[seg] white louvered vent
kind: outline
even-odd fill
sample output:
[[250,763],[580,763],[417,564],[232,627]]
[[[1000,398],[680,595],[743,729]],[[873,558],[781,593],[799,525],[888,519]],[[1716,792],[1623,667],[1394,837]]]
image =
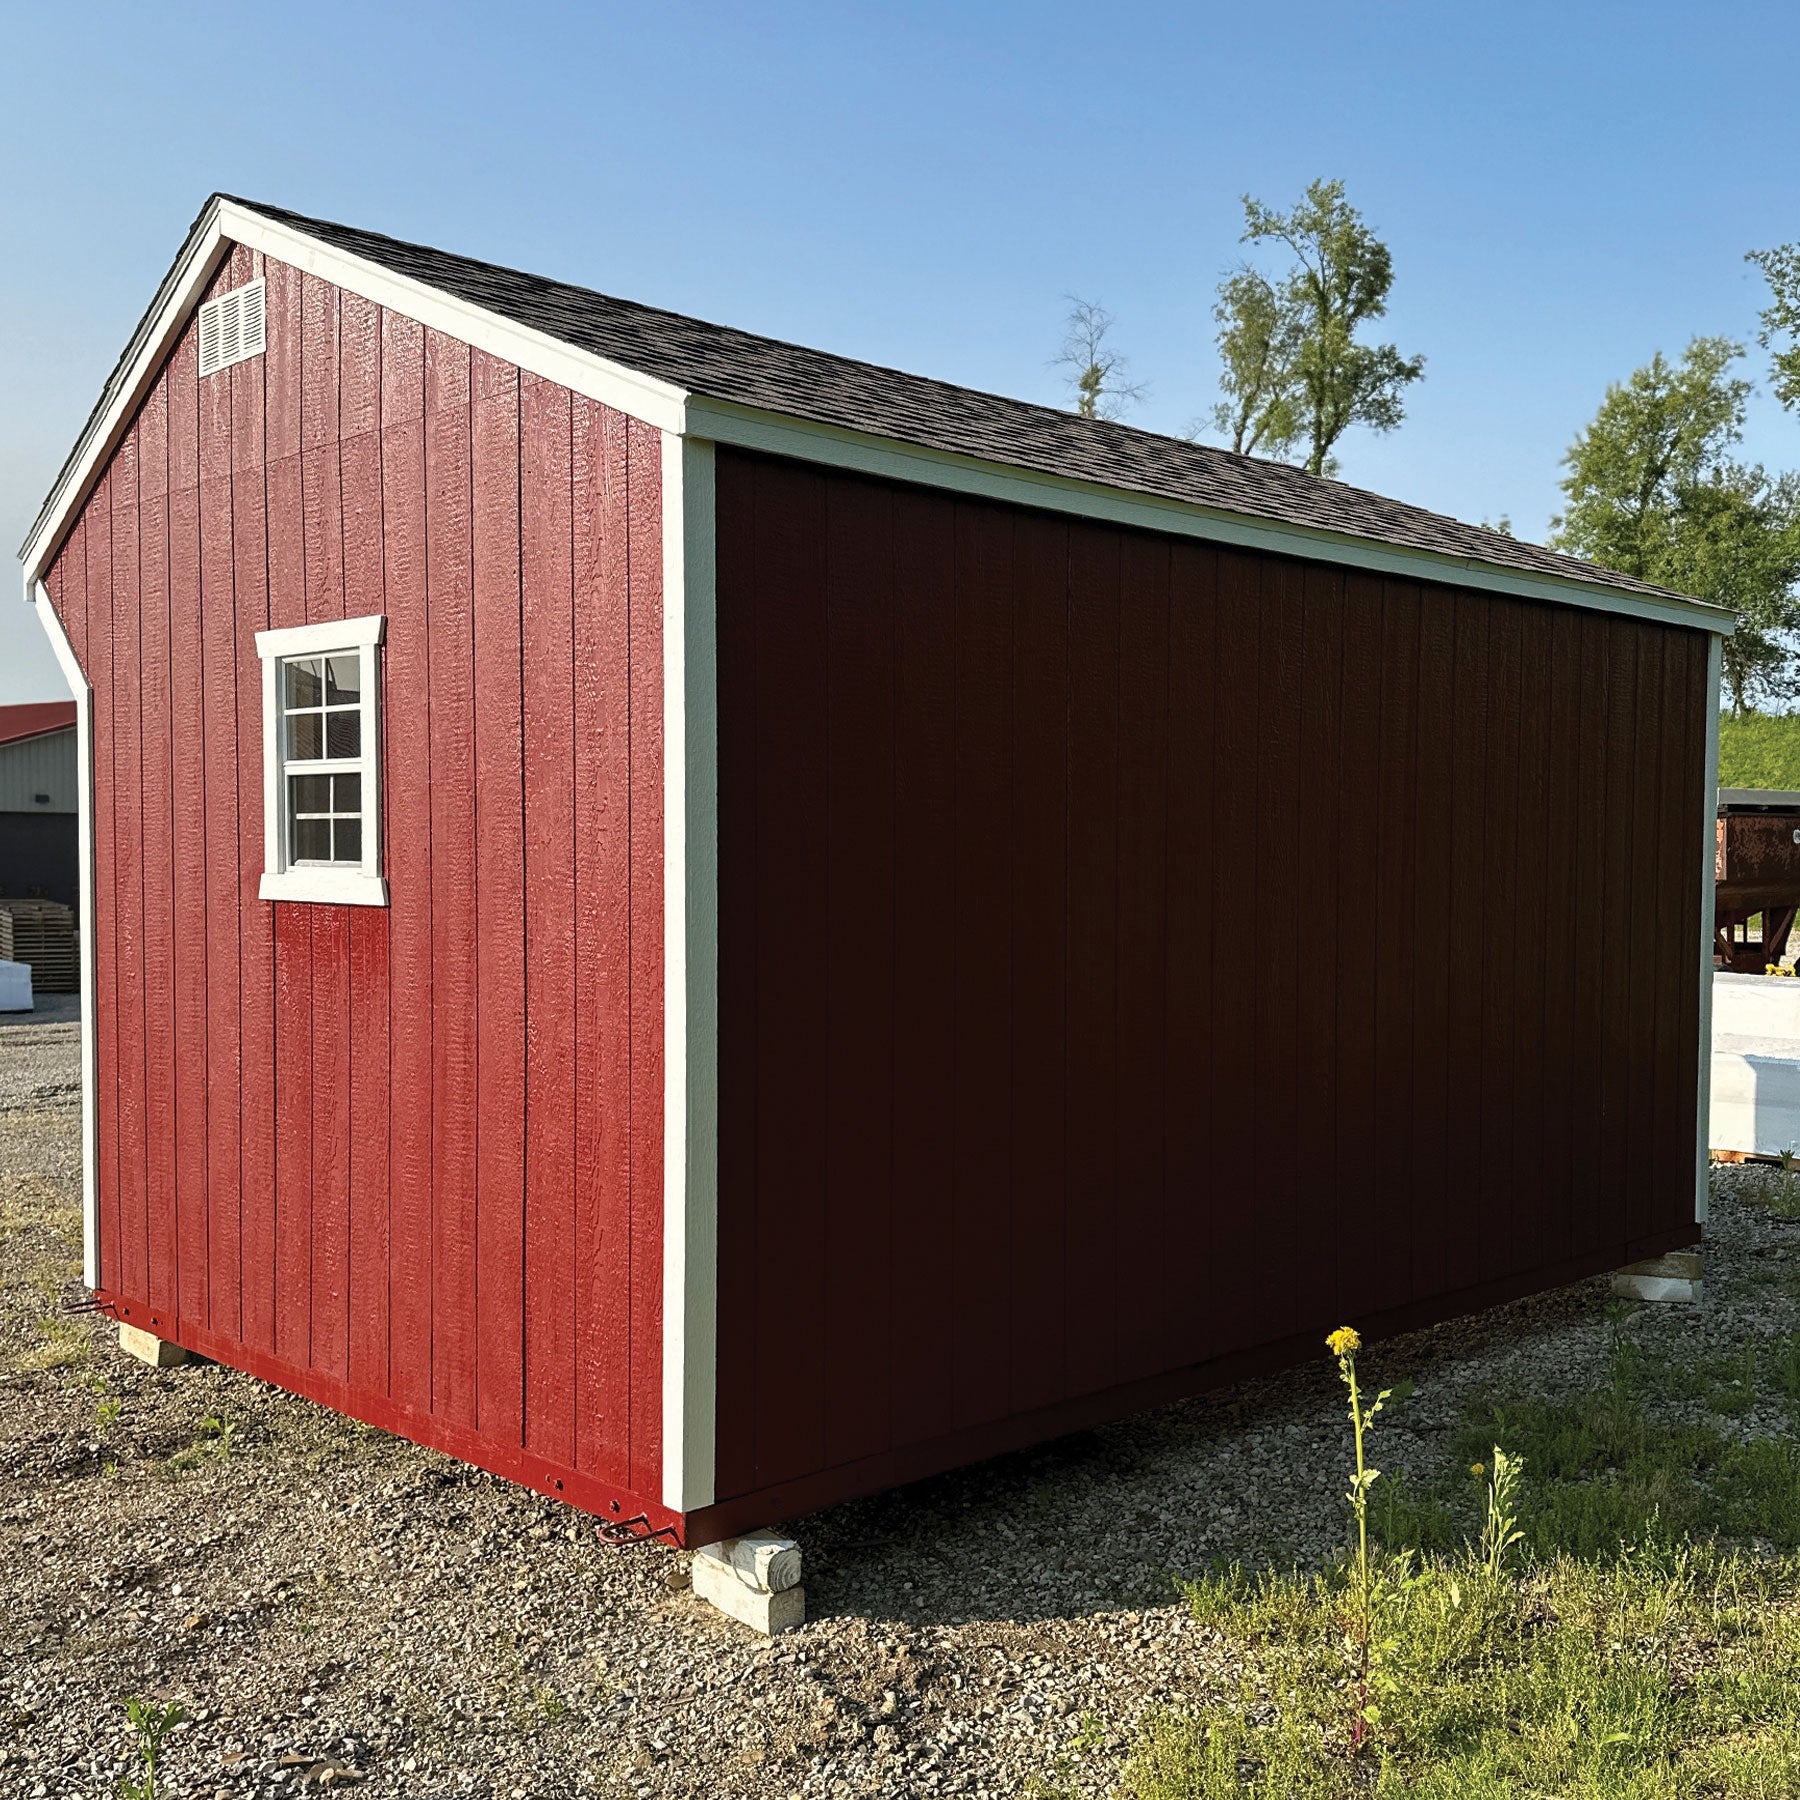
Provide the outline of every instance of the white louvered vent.
[[199,374],[205,377],[263,352],[265,347],[264,280],[258,279],[203,304],[199,316]]

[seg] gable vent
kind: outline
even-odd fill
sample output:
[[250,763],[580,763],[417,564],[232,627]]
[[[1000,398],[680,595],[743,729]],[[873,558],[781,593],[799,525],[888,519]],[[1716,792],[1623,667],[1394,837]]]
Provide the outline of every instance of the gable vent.
[[199,373],[203,378],[265,351],[264,305],[265,282],[260,278],[203,304],[199,316]]

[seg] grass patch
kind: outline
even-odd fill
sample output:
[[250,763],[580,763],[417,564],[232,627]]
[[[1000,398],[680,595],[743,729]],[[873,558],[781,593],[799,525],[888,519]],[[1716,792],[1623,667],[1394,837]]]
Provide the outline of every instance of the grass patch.
[[[1800,1441],[1789,1435],[1737,1442],[1710,1424],[1658,1420],[1645,1401],[1679,1373],[1719,1412],[1736,1417],[1777,1396],[1800,1408],[1800,1334],[1782,1334],[1679,1372],[1636,1344],[1623,1308],[1612,1313],[1606,1386],[1559,1400],[1488,1395],[1475,1400],[1444,1446],[1455,1472],[1433,1486],[1386,1474],[1366,1490],[1375,1544],[1365,1566],[1351,1550],[1318,1574],[1218,1570],[1184,1588],[1196,1621],[1230,1640],[1241,1660],[1233,1691],[1153,1714],[1136,1735],[1119,1774],[1127,1800],[1342,1800],[1347,1795],[1443,1800],[1533,1800],[1552,1795],[1597,1800],[1800,1800]],[[1078,1740],[1071,1755],[1098,1753]]]
[[19,1372],[51,1370],[73,1367],[87,1361],[91,1351],[91,1337],[83,1322],[55,1313],[42,1316],[33,1322],[38,1341],[13,1359],[13,1368]]
[[1768,715],[1754,712],[1741,717],[1722,712],[1719,723],[1719,782],[1720,786],[1800,790],[1800,714]]
[[1470,1556],[1391,1568],[1384,1604],[1383,1702],[1372,1736],[1359,1755],[1349,1748],[1344,1582],[1336,1571],[1309,1579],[1229,1574],[1192,1586],[1194,1616],[1244,1646],[1243,1688],[1235,1703],[1156,1714],[1128,1756],[1120,1786],[1134,1800],[1333,1800],[1355,1793],[1437,1800],[1552,1795],[1631,1800],[1792,1796],[1800,1766],[1800,1567],[1703,1550],[1622,1556],[1602,1567],[1561,1556],[1517,1578],[1491,1576]]

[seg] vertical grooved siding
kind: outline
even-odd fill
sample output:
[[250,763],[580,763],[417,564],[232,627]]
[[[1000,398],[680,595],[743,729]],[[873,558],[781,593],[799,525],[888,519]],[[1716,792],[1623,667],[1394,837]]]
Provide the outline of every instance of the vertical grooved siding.
[[[267,277],[267,353],[201,382],[190,323],[62,547],[46,584],[95,692],[96,937],[101,1285],[123,1314],[200,1350],[598,1509],[637,1494],[659,1521],[662,1195],[661,467],[657,433],[241,245],[231,249],[208,293]],[[263,902],[262,680],[257,630],[384,612],[381,761],[386,909]]]
[[1255,1356],[1307,1352],[1338,1321],[1442,1317],[1485,1290],[1526,1291],[1678,1241],[1693,1212],[1696,883],[1707,643],[1697,632],[1288,561],[945,496],[721,449],[717,459],[721,912],[718,1521],[816,1505],[982,1454],[1143,1396],[1192,1387]]

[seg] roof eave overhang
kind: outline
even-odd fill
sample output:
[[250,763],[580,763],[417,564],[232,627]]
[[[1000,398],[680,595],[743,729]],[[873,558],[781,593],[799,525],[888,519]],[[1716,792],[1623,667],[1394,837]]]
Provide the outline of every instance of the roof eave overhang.
[[42,739],[64,733],[71,733],[77,728],[74,720],[64,724],[51,726],[9,737],[0,738],[0,750],[10,749],[23,744],[36,742]]
[[335,246],[238,202],[215,196],[200,215],[138,328],[21,549],[27,596],[46,570],[217,267],[234,242],[248,246],[671,433],[1050,510],[1394,576],[1627,615],[1728,635],[1734,627],[1731,612],[1702,602],[1515,570],[1486,562],[1206,506],[963,455],[699,395],[568,343]]
[[1641,593],[1604,584],[1507,569],[1500,565],[1201,505],[956,454],[697,395],[687,405],[688,434],[737,447],[845,468],[877,476],[1227,545],[1356,568],[1367,572],[1648,619],[1728,636],[1735,626],[1728,609],[1681,597]]

